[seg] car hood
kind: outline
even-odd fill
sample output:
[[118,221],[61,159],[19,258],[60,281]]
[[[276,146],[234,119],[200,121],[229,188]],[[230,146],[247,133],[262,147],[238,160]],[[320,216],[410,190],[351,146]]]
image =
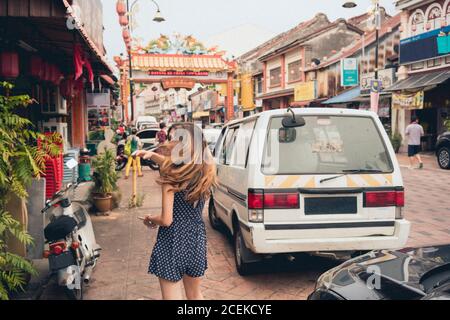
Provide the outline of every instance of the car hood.
[[374,251],[367,254],[348,261],[324,274],[319,280],[318,284],[326,289],[331,290],[338,294],[345,299],[355,300],[406,299],[422,298],[425,296],[423,279],[424,275],[428,275],[431,271],[450,263],[450,245],[443,246],[413,249],[405,249],[397,251],[390,250]]

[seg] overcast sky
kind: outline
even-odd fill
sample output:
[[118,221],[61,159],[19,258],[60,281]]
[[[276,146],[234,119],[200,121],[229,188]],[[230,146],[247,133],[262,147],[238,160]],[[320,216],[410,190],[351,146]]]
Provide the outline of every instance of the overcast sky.
[[[171,35],[176,32],[196,37],[199,41],[204,41],[218,34],[242,25],[250,24],[257,27],[267,34],[277,34],[285,31],[320,12],[326,13],[331,21],[341,17],[346,18],[365,13],[371,4],[371,0],[356,0],[358,7],[353,9],[345,9],[340,6],[345,1],[337,0],[192,0],[158,0],[162,13],[167,22],[162,23],[156,23],[152,21],[157,7],[149,0],[138,0],[139,12],[136,16],[139,26],[135,31],[134,36],[143,38],[145,43],[158,37],[161,33]],[[116,0],[102,0],[104,8],[105,43],[110,61],[115,56],[125,51],[121,34],[121,30],[115,8]],[[395,14],[394,0],[380,0],[381,5],[385,7],[390,14]]]

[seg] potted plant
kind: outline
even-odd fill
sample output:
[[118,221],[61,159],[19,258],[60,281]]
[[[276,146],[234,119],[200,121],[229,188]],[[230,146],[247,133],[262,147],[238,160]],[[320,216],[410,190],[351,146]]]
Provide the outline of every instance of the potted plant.
[[96,157],[93,161],[93,167],[94,171],[93,178],[95,185],[93,192],[93,198],[94,205],[100,213],[105,213],[111,210],[112,206],[112,193],[118,189],[117,186],[118,176],[115,170],[115,156],[111,150],[105,150],[105,152]]
[[401,147],[403,139],[403,138],[400,133],[396,132],[391,137],[391,142],[396,153],[399,153],[399,151]]

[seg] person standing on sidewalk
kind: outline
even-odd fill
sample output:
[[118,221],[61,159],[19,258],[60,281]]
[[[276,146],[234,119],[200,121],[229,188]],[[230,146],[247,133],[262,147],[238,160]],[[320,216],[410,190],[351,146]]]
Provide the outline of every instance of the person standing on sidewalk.
[[421,139],[424,135],[424,131],[423,127],[419,123],[419,118],[413,117],[410,125],[406,129],[406,135],[408,138],[408,155],[410,162],[410,168],[412,169],[414,166],[414,160],[417,160],[419,163],[419,169],[423,169],[424,167],[420,154],[421,150]]
[[[140,139],[137,135],[137,129],[133,127],[131,134],[127,139],[126,152],[125,152],[128,157],[128,161],[126,166],[126,170],[125,179],[128,179],[131,167],[133,164],[134,159],[131,155],[142,148],[142,143]],[[135,160],[137,163],[138,176],[143,177],[140,158],[138,155]]]
[[164,144],[167,140],[166,124],[163,122],[161,123],[160,124],[160,130],[157,134],[157,141],[159,145],[160,145]]
[[[147,227],[154,228],[160,226],[156,243],[151,258],[148,272],[159,277],[163,300],[183,300],[180,284],[183,280],[186,296],[190,300],[204,300],[201,290],[201,280],[207,269],[207,247],[206,230],[202,215],[205,203],[211,191],[217,184],[215,165],[207,144],[200,128],[192,124],[180,124],[172,128],[168,143],[162,146],[165,155],[172,154],[172,156],[165,156],[147,151],[141,151],[137,154],[145,159],[152,160],[160,164],[160,177],[158,182],[162,187],[162,215],[145,217],[144,223]],[[202,137],[201,141],[196,137]],[[178,153],[183,153],[182,157]]]

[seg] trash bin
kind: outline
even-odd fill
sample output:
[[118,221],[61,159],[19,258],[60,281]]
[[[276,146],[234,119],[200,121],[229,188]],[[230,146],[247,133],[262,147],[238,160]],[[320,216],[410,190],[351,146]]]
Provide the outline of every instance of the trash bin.
[[79,178],[79,182],[87,182],[92,181],[91,172],[91,167],[90,150],[86,149],[82,149],[80,153],[79,170],[78,169]]

